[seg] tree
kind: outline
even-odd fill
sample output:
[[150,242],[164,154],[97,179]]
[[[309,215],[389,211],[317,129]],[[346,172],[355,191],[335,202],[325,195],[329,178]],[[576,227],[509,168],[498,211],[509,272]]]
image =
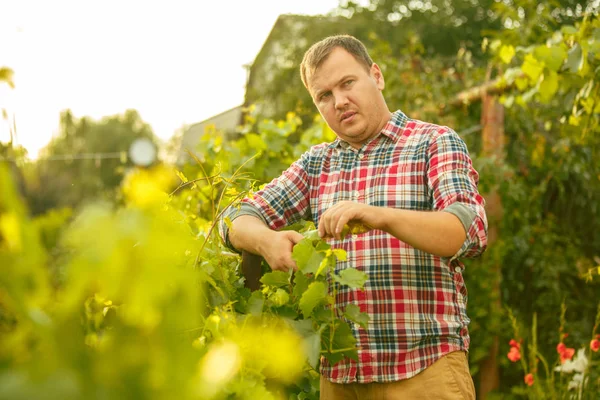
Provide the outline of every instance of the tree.
[[87,117],[76,119],[68,109],[62,113],[60,119],[60,132],[41,153],[40,157],[36,164],[37,176],[31,184],[30,206],[35,214],[51,208],[60,207],[75,207],[86,201],[113,195],[112,190],[119,185],[126,169],[133,165],[128,158],[128,151],[133,141],[139,138],[147,138],[156,143],[154,135],[149,125],[143,122],[136,110],[128,110],[124,114],[111,116],[95,121]]

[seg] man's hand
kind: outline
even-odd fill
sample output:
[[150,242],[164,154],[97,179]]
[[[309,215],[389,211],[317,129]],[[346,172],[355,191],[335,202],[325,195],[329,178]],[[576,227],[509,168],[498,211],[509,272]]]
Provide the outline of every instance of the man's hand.
[[272,233],[263,237],[261,248],[261,254],[269,265],[274,270],[287,271],[290,269],[297,270],[297,266],[295,262],[292,258],[292,254],[293,246],[303,239],[303,235],[294,231],[271,231]]
[[324,212],[319,222],[318,231],[321,238],[332,237],[339,240],[343,238],[342,234],[344,226],[350,222],[360,223],[365,226],[372,228],[377,226],[377,208],[365,204],[348,201],[343,201],[336,204]]

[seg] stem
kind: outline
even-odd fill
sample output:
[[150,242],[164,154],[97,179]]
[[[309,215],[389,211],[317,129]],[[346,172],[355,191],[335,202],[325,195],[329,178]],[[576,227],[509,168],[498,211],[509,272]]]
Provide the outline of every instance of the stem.
[[544,357],[536,350],[536,355],[542,363],[544,367],[545,371],[547,377],[551,377],[551,381],[549,385],[548,384],[550,391],[551,389],[551,398],[555,400],[554,383],[553,374],[552,376],[550,372],[549,367]]
[[[241,169],[249,162],[258,156],[259,153],[258,153],[248,159],[241,165],[236,170],[233,174],[230,180],[226,181],[228,183],[234,183]],[[222,200],[226,191],[227,190],[222,190],[217,203],[217,210],[220,209]],[[213,210],[213,215],[214,213],[214,208]]]
[[[192,152],[188,150],[188,154],[192,157],[194,158],[201,170],[211,187],[211,199],[213,215],[214,215],[214,200],[213,196],[214,190],[213,180],[208,179],[208,175],[202,164],[202,163]],[[220,175],[221,171],[216,175]]]
[[218,176],[218,175],[219,174],[208,177],[205,177],[199,178],[183,183],[180,185],[169,194],[169,197],[173,196],[174,194],[184,187],[195,183],[203,180],[207,180],[212,179]]
[[[346,348],[333,350],[329,350],[329,353],[332,354],[343,353],[341,352],[351,351],[357,349],[354,347],[349,347],[351,348]],[[327,352],[325,351],[323,351],[320,353],[327,354]]]

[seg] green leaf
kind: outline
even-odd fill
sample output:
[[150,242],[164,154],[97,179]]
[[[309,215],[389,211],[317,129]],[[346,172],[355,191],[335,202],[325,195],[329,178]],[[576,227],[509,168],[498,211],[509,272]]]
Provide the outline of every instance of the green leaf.
[[552,71],[558,71],[562,66],[564,62],[568,55],[566,50],[562,47],[558,46],[554,46],[550,47],[546,46],[537,46],[534,52],[534,55],[536,59],[542,62]]
[[326,299],[327,295],[327,289],[325,283],[320,281],[318,282],[312,282],[302,296],[299,303],[300,308],[304,316],[307,318],[310,316],[314,308]]
[[[358,353],[356,347],[356,340],[349,325],[344,321],[338,320],[335,324],[335,329],[332,343],[330,340],[330,333],[331,325],[328,324],[322,335],[323,346],[326,350],[324,355],[333,366],[346,357],[358,361]],[[332,352],[328,352],[331,348]]]
[[355,304],[348,304],[345,309],[344,314],[347,318],[353,322],[358,323],[362,327],[366,329],[368,324],[369,318],[368,314],[361,312],[359,306]]
[[307,277],[302,273],[302,272],[298,271],[294,273],[294,285],[292,293],[296,298],[300,298],[304,292],[308,289],[309,282]]
[[565,25],[561,27],[561,31],[566,35],[574,35],[578,33],[578,30],[574,27],[570,25]]
[[523,72],[532,80],[530,81],[536,82],[539,78],[542,73],[544,65],[537,60],[532,54],[527,54],[521,68]]
[[304,238],[314,241],[321,240],[320,235],[319,237],[318,230],[316,229],[311,229],[313,230],[309,230],[301,234],[305,237]]
[[527,78],[525,77],[520,77],[516,79],[515,83],[518,89],[518,90],[522,91],[528,88],[529,86],[529,82]]
[[553,71],[549,71],[545,73],[543,79],[540,84],[539,89],[540,99],[543,103],[547,103],[552,100],[557,91],[559,86],[558,81],[558,74]]
[[333,279],[340,284],[348,286],[355,289],[363,287],[368,277],[367,274],[354,268],[350,268],[340,271],[339,275],[335,274],[333,275]]
[[[303,339],[308,362],[312,368],[317,369],[320,358],[321,350],[321,337],[322,333],[328,325],[323,323],[316,332],[312,326],[312,321],[308,320],[303,320],[302,322],[308,322],[306,327],[303,323],[299,328],[295,329],[302,335]],[[302,321],[294,321],[296,322],[300,322]]]
[[313,369],[317,369],[318,364],[320,359],[321,347],[321,337],[320,333],[314,333],[304,339],[306,349],[307,361]]
[[262,151],[266,150],[268,146],[267,145],[259,135],[253,133],[249,133],[245,135],[246,139],[250,148],[260,151]]
[[248,300],[247,305],[247,312],[255,316],[261,315],[263,308],[265,300],[263,294],[259,290],[254,291]]
[[330,245],[326,242],[322,240],[321,240],[317,242],[316,241],[315,250],[325,252],[331,249],[331,245]]
[[502,46],[499,53],[500,58],[505,64],[509,64],[512,60],[515,54],[515,48],[511,45],[502,45]]
[[306,337],[314,333],[313,324],[310,319],[302,319],[300,320],[285,320],[301,337]]
[[346,261],[347,259],[347,254],[345,250],[341,249],[335,249],[334,248],[333,253],[337,259],[338,260],[342,261]]
[[[313,310],[313,313],[311,319],[314,321],[320,322],[331,323],[333,322],[333,317],[331,312],[331,308],[329,308],[324,305],[320,305]],[[332,296],[328,296],[327,300],[328,302],[331,297]]]
[[261,277],[260,281],[264,284],[268,286],[278,287],[282,287],[288,285],[290,280],[290,276],[288,272],[278,271],[273,271],[268,273],[267,273]]
[[331,256],[326,256],[321,262],[315,274],[315,277],[318,277],[328,266],[332,266],[332,260],[333,262],[333,266],[335,266],[335,262],[332,258]]
[[292,253],[292,257],[296,263],[300,271],[306,274],[316,272],[321,262],[325,257],[324,252],[319,252],[314,248],[311,240],[307,239],[304,239],[294,246]]
[[273,303],[274,306],[279,307],[280,307],[288,303],[290,298],[288,293],[285,290],[281,289],[277,289],[276,291],[269,296],[269,300]]
[[577,73],[581,69],[583,68],[584,63],[583,52],[579,44],[577,42],[569,51],[566,65],[569,71],[573,73]]

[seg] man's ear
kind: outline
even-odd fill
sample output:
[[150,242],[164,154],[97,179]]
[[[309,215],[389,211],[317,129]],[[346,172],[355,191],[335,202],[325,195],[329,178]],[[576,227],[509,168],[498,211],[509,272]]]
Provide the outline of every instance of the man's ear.
[[370,69],[370,74],[371,76],[374,80],[379,90],[383,90],[385,86],[384,78],[381,70],[377,64],[373,63]]

